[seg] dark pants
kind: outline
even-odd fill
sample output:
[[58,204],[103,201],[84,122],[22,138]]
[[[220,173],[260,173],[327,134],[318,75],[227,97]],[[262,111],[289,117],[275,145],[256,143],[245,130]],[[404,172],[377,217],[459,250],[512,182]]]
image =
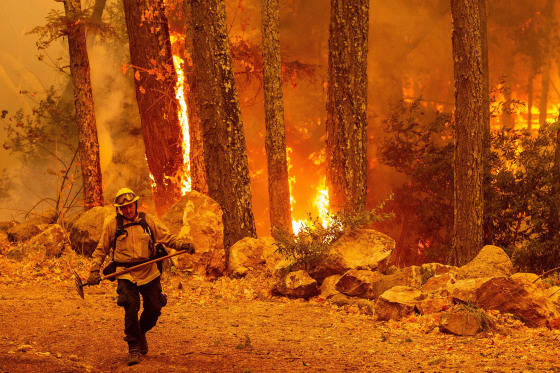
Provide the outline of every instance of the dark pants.
[[[117,305],[122,306],[125,310],[125,336],[124,340],[128,342],[129,346],[133,346],[137,345],[142,335],[154,327],[161,313],[161,309],[166,303],[166,299],[162,292],[160,277],[157,278],[146,284],[139,286],[128,280],[119,279],[117,289],[118,296]],[[140,308],[140,295],[142,295],[143,303],[143,310],[139,320],[138,315]]]

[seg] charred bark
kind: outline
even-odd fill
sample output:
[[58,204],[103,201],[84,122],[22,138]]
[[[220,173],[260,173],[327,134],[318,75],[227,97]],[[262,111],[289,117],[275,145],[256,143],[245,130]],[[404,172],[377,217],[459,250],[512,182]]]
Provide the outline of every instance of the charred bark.
[[201,125],[203,132],[204,155],[209,196],[218,202],[223,212],[224,236],[224,245],[228,254],[230,245],[245,237],[257,237],[252,208],[251,192],[246,148],[237,90],[235,83],[231,53],[227,36],[226,17],[224,0],[192,0],[192,16],[190,20],[193,24],[193,60],[196,72],[199,94]]
[[129,41],[131,63],[135,72],[136,97],[139,109],[148,166],[155,182],[153,196],[157,214],[161,216],[181,197],[180,177],[183,170],[182,142],[183,138],[174,89],[177,77],[173,65],[169,33],[163,0],[124,0],[124,8]]
[[543,58],[541,86],[541,92],[539,106],[539,127],[546,123],[548,102],[548,96],[550,85],[550,79],[551,57],[552,53],[550,45],[551,45],[551,37],[553,25],[553,16],[555,8],[555,4],[556,0],[547,0],[543,12],[545,19],[543,34],[543,46],[548,49],[542,51]]
[[344,1],[340,0],[332,0],[329,40],[329,60],[328,73],[326,137],[327,171],[327,183],[331,208],[335,209],[342,208],[349,213],[365,209],[367,186],[367,119],[366,115],[367,101],[367,54],[369,11],[369,1],[363,0]]
[[453,32],[452,36],[455,88],[455,146],[454,177],[455,181],[454,192],[454,230],[452,262],[457,265],[463,265],[473,259],[483,246],[483,148],[485,119],[484,114],[486,110],[484,96],[486,92],[484,87],[481,27],[479,4],[479,0],[452,0],[451,4],[453,23]]
[[[200,113],[199,89],[198,88],[196,72],[192,61],[193,51],[193,31],[191,27],[193,22],[191,20],[186,22],[186,28],[185,49],[188,56],[185,61],[185,75],[186,77],[185,94],[187,105],[189,126],[190,144],[190,167],[191,185],[192,189],[201,193],[208,195],[208,188],[206,180],[206,172],[204,163],[203,142]],[[190,0],[184,0],[187,20],[192,17],[192,9]]]
[[[481,41],[482,79],[482,99],[484,100],[482,105],[483,115],[483,122],[482,126],[483,130],[483,165],[484,163],[483,193],[492,193],[491,187],[491,172],[490,165],[491,143],[490,108],[490,84],[489,73],[488,50],[487,23],[487,16],[488,12],[487,5],[487,0],[479,0],[479,13]],[[492,222],[487,216],[491,216],[485,212],[490,208],[485,201],[483,215],[484,216],[483,227],[484,235],[483,242],[491,242],[493,234],[492,231]]]
[[83,24],[79,19],[81,8],[80,0],[65,0],[64,4],[66,15],[70,21],[68,28],[68,37],[71,77],[74,90],[74,103],[76,111],[76,119],[78,127],[78,145],[84,193],[84,209],[87,210],[93,207],[103,205],[102,177],[100,165],[99,147],[90,74],[90,68],[87,50],[86,33]]
[[265,118],[266,128],[265,145],[267,156],[269,204],[269,212],[272,235],[277,228],[291,232],[291,217],[290,196],[285,138],[284,111],[283,105],[281,60],[279,34],[279,7],[278,0],[262,0],[262,11],[263,78],[265,105]]

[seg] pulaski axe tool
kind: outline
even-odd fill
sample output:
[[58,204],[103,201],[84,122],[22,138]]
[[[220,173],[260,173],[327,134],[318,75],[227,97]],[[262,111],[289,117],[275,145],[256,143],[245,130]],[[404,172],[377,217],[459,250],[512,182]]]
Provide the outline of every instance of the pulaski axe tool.
[[[174,253],[139,264],[120,271],[115,272],[110,274],[106,276],[101,276],[101,280],[108,280],[135,270],[170,258],[179,255],[187,253],[187,251],[176,251]],[[84,298],[84,294],[83,287],[91,284],[83,283],[79,275],[74,271],[76,290],[83,300]]]

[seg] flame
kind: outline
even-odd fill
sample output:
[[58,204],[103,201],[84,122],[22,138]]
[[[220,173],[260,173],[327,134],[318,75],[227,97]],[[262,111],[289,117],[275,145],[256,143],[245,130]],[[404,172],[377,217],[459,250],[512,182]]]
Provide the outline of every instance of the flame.
[[[293,216],[295,201],[293,194],[294,186],[296,182],[296,178],[292,175],[293,176],[288,176],[289,185],[290,199],[290,208]],[[300,220],[292,219],[292,232],[296,235],[302,230],[305,224],[305,220],[301,219]],[[286,148],[288,175],[290,175],[290,171],[293,167],[291,160],[290,155],[294,150],[290,147],[286,147]]]
[[328,190],[326,186],[326,177],[323,177],[320,182],[317,188],[317,193],[314,202],[315,207],[318,209],[319,219],[322,225],[326,227],[330,224],[332,220],[330,215],[329,206],[329,197]]
[[[187,106],[184,94],[185,75],[183,69],[183,61],[181,57],[174,53],[173,56],[173,63],[177,78],[175,89],[175,96],[179,105],[179,110],[178,114],[183,136],[182,146],[183,152],[183,170],[181,179],[181,189],[182,195],[184,195],[191,190],[190,157],[190,139]],[[172,47],[175,45],[180,44],[180,37],[176,35],[171,35],[170,40]]]
[[422,256],[430,248],[431,244],[430,240],[428,240],[422,237],[419,237],[417,248],[416,247],[418,256]]
[[[316,195],[314,201],[314,205],[317,210],[320,223],[326,228],[331,222],[331,218],[329,212],[329,203],[328,190],[326,187],[326,177],[322,177],[316,189]],[[299,234],[306,225],[306,219],[292,219],[292,230],[295,235]],[[289,176],[290,204],[293,217],[294,206],[296,201],[293,196],[293,192],[296,181],[295,176]],[[288,175],[293,167],[290,155],[293,151],[292,147],[287,147]]]

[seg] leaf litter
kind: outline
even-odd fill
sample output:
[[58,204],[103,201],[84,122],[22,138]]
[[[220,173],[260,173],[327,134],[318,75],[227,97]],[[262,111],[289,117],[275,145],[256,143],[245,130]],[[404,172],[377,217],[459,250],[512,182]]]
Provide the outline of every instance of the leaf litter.
[[38,252],[21,261],[7,260],[5,254],[11,247],[5,236],[0,236],[0,372],[321,372],[543,372],[560,371],[560,360],[557,356],[560,331],[543,328],[531,329],[510,315],[489,311],[495,328],[472,337],[463,337],[440,333],[438,328],[440,314],[414,315],[398,321],[378,322],[373,315],[363,313],[355,306],[339,307],[321,299],[301,300],[273,296],[269,290],[272,279],[253,274],[241,280],[224,277],[211,281],[190,272],[165,274],[162,283],[169,300],[156,327],[147,334],[151,353],[142,357],[139,365],[132,367],[126,365],[126,344],[123,340],[123,310],[116,305],[115,282],[104,281],[98,286],[85,288],[85,300],[76,294],[72,275],[74,271],[87,278],[91,259],[74,254],[67,254],[59,258],[45,259]]

